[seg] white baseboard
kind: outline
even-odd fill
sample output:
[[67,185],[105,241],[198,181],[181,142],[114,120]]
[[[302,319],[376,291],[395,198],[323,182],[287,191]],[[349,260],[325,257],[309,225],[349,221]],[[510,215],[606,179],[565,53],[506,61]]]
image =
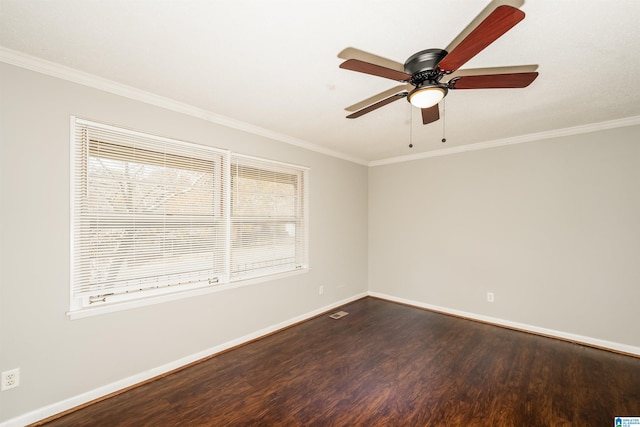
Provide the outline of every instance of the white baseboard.
[[229,349],[267,335],[354,301],[369,295],[365,292],[325,306],[301,315],[216,346],[169,363],[106,385],[87,392],[38,409],[0,423],[0,427],[21,427],[44,419],[116,392],[170,372],[194,362],[201,360]]
[[548,336],[640,357],[640,347],[633,346],[539,327],[487,316],[462,311],[397,297],[381,293],[368,291],[328,305],[238,338],[169,363],[106,385],[90,391],[41,408],[0,423],[0,427],[22,427],[92,401],[167,373],[189,364],[267,335],[364,297],[368,296],[461,317],[532,333]]
[[479,321],[500,326],[555,338],[569,341],[585,345],[640,357],[640,347],[633,346],[599,339],[530,325],[506,320],[462,311],[397,297],[381,293],[368,291],[368,295],[374,297],[386,300],[416,307]]

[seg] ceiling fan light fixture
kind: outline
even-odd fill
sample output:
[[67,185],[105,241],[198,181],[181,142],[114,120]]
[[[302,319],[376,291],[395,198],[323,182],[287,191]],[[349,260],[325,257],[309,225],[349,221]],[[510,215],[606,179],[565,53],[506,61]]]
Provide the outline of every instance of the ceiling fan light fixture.
[[408,96],[409,102],[416,107],[421,108],[429,108],[439,103],[447,93],[447,88],[439,85],[427,85],[425,86],[417,86]]

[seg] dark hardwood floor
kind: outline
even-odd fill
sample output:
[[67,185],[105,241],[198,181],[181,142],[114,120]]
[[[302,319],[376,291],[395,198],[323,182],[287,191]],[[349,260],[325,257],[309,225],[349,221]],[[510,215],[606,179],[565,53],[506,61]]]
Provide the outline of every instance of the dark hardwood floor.
[[324,315],[220,355],[44,424],[49,426],[415,426],[613,426],[614,416],[640,416],[640,359],[435,313],[372,298],[366,298],[342,307],[349,315],[336,321]]

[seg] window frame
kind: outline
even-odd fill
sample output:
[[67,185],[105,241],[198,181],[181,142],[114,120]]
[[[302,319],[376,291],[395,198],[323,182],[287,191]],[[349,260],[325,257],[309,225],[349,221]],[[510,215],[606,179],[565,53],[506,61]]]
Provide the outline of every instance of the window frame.
[[[137,307],[225,290],[304,273],[310,270],[308,255],[309,240],[308,179],[309,168],[236,153],[228,150],[158,136],[71,116],[70,121],[70,157],[71,165],[70,188],[70,238],[70,259],[69,310],[67,314],[73,319]],[[78,175],[83,168],[86,172],[88,153],[82,153],[82,159],[78,157],[78,129],[86,126],[104,129],[134,138],[142,137],[163,144],[174,144],[220,154],[223,159],[220,165],[222,175],[220,185],[222,193],[221,206],[224,223],[224,249],[221,255],[224,260],[225,273],[215,282],[186,284],[178,286],[166,286],[141,290],[128,294],[102,295],[98,298],[79,300],[76,281],[77,271],[78,235],[79,205],[85,195],[79,194]],[[303,228],[301,237],[296,236],[296,254],[300,253],[296,265],[277,271],[268,271],[263,274],[245,275],[234,277],[230,274],[232,236],[231,194],[232,188],[231,163],[234,158],[251,159],[266,169],[277,169],[293,170],[299,176],[297,194]]]
[[[277,259],[272,258],[262,267],[255,267],[251,269],[238,269],[234,261],[238,258],[234,250],[242,251],[238,244],[231,244],[229,253],[231,257],[229,274],[232,281],[244,280],[271,274],[275,274],[283,270],[293,270],[303,268],[307,263],[308,211],[306,203],[307,195],[305,191],[307,184],[307,175],[305,170],[284,163],[269,161],[256,157],[237,154],[233,153],[230,158],[231,201],[230,218],[233,237],[237,237],[238,230],[233,227],[237,224],[253,224],[256,228],[273,230],[274,235],[269,238],[268,233],[263,232],[257,233],[256,240],[263,241],[266,233],[267,244],[274,251],[280,240],[275,235],[279,225],[291,225],[294,231],[294,259],[288,262],[278,263]],[[261,215],[256,212],[247,212],[240,203],[239,209],[244,210],[243,214],[236,214],[234,201],[238,199],[240,194],[251,197],[276,199],[270,207],[261,207]],[[246,181],[253,181],[255,186],[264,183],[266,187],[273,187],[271,191],[258,191],[251,194],[238,190],[240,177]],[[284,194],[278,191],[278,184],[281,191],[288,184],[294,188],[291,194]],[[278,210],[283,208],[277,204],[285,205],[285,210],[292,210],[291,214],[279,214]],[[286,209],[287,203],[278,203],[277,199],[284,200],[291,199],[291,206]],[[282,236],[287,240],[288,236]]]

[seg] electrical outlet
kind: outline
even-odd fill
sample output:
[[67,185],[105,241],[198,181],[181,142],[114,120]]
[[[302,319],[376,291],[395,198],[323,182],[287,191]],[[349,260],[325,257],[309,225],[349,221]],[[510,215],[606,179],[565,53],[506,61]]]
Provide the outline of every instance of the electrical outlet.
[[319,295],[323,295],[324,291],[324,286],[319,286]]
[[18,368],[12,370],[6,371],[1,373],[1,381],[0,385],[1,391],[9,390],[10,389],[19,386],[20,378],[20,372]]
[[490,302],[494,302],[494,293],[492,292],[487,292],[487,301]]

